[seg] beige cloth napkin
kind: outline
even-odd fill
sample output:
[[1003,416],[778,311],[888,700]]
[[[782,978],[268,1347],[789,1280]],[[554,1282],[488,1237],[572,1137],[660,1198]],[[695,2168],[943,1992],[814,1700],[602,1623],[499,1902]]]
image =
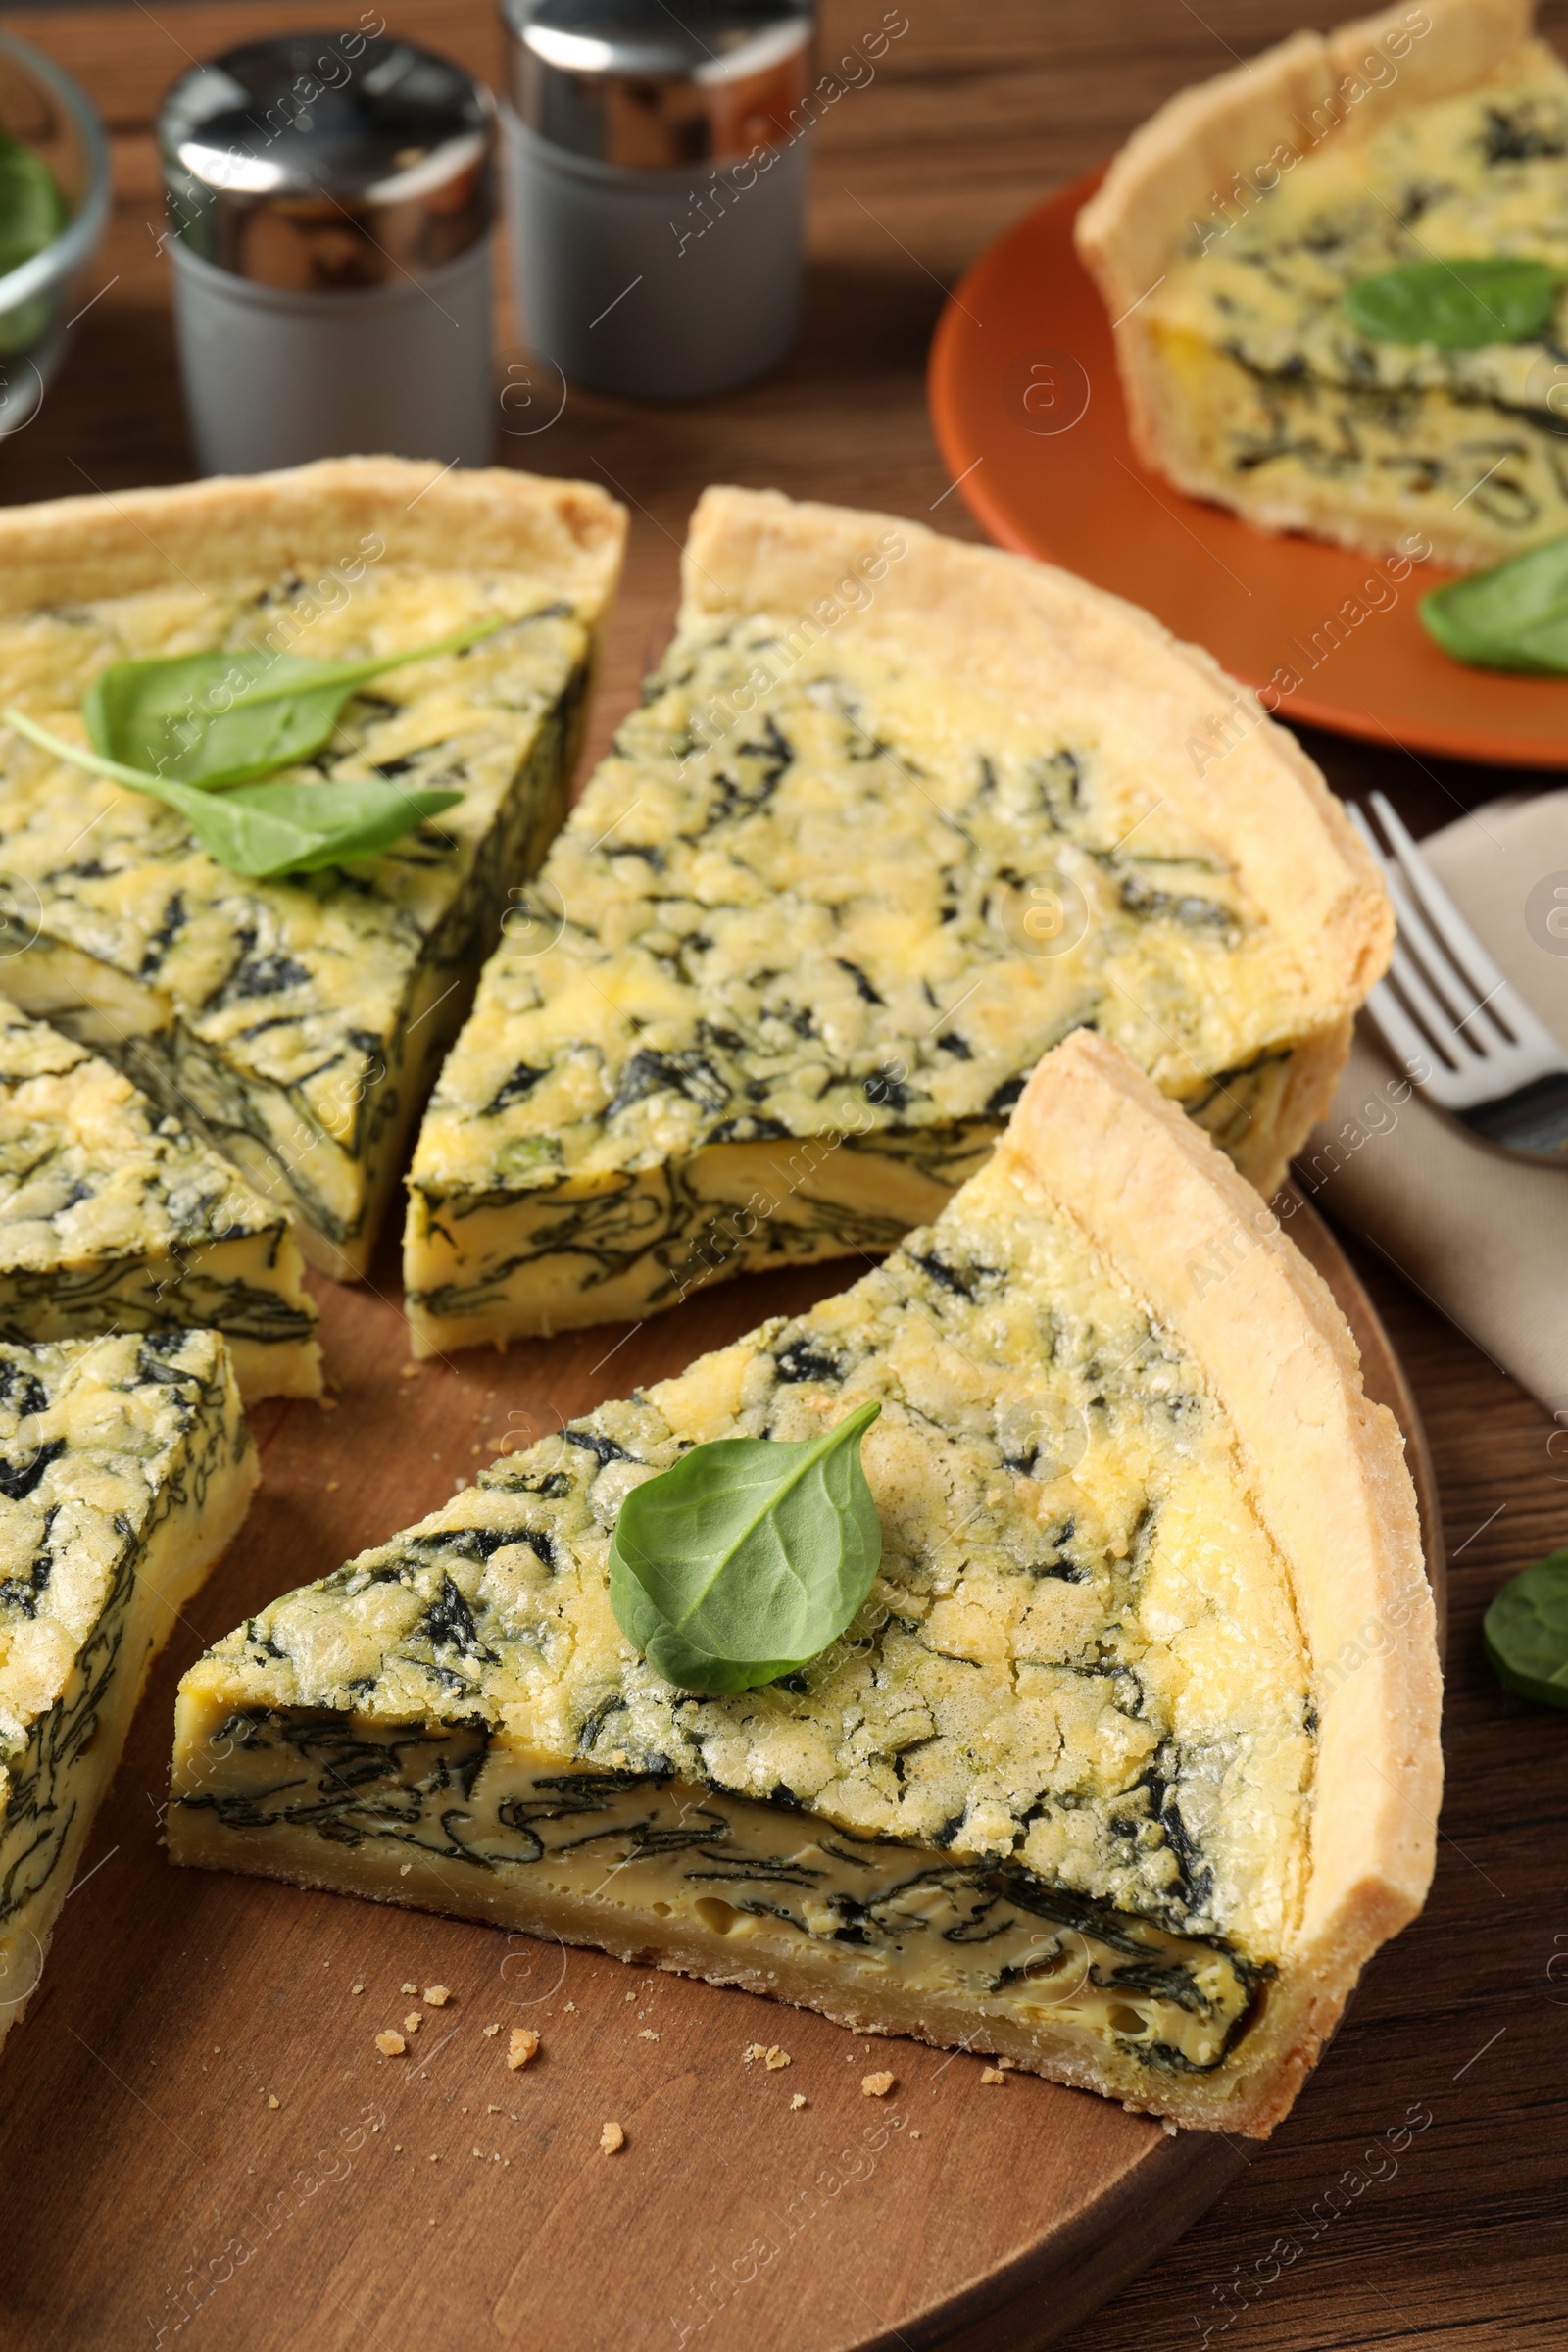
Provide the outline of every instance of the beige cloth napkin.
[[[1367,1239],[1492,1358],[1554,1412],[1568,1409],[1568,1151],[1562,1171],[1499,1153],[1449,1125],[1407,1083],[1363,1019],[1329,1117],[1311,1134],[1296,1175],[1316,1204]],[[1516,805],[1485,808],[1422,841],[1424,855],[1500,969],[1556,1037],[1568,1046],[1568,792],[1553,792]]]

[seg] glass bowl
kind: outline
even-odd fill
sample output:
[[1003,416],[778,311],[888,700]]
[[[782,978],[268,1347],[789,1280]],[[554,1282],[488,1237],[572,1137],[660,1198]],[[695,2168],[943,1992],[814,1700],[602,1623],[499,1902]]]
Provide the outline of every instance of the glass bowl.
[[64,318],[70,285],[100,243],[110,209],[109,160],[102,124],[83,92],[56,64],[23,41],[0,32],[0,128],[34,151],[49,167],[67,206],[67,223],[44,249],[0,276],[0,438],[30,422],[63,357],[68,332]]

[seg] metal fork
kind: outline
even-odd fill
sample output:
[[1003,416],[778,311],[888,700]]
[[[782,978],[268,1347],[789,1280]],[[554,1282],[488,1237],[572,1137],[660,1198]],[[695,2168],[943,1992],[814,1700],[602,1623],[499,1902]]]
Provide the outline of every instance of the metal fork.
[[1379,840],[1361,808],[1349,804],[1348,814],[1381,867],[1396,912],[1397,935],[1388,977],[1377,984],[1365,1007],[1385,1046],[1429,1099],[1477,1135],[1511,1152],[1567,1165],[1562,1148],[1568,1140],[1568,1054],[1493,962],[1383,793],[1373,793],[1372,805],[1388,846]]

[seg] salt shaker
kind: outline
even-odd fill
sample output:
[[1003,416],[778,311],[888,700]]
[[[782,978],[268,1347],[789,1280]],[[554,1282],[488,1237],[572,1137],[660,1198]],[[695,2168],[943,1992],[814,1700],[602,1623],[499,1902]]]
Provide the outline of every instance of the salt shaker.
[[508,168],[508,219],[519,315],[528,346],[581,384],[633,397],[678,401],[719,392],[766,372],[786,356],[796,333],[802,273],[812,17],[810,0],[684,0],[677,10],[651,0],[501,0],[510,38],[510,101],[502,109]]
[[490,252],[494,205],[494,100],[452,63],[399,39],[342,32],[286,35],[238,46],[186,74],[168,94],[159,117],[159,140],[173,233],[169,237],[181,369],[198,465],[203,472],[246,473],[336,455],[371,452],[481,466],[489,460],[498,414],[492,377]]

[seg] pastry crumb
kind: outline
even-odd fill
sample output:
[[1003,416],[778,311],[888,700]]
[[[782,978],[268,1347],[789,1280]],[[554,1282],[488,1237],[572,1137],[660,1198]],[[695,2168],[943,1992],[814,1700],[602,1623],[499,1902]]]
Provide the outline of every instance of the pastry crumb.
[[406,2033],[413,2034],[417,2033],[423,2021],[421,2013],[417,2011],[412,2011],[403,2019],[403,2028]]
[[988,2066],[983,2069],[981,2079],[982,2084],[1003,2084],[1005,2080],[1005,2075],[1000,2068],[993,2066]]
[[633,1990],[627,1992],[624,1996],[625,2002],[631,2002],[635,2001],[637,1997],[637,1993]]
[[658,2032],[644,2027],[640,2032],[638,2037],[657,2042],[661,2037]]
[[1016,2061],[1009,2057],[1001,2057],[996,2062],[998,2068],[1004,2073],[1015,2070]]
[[880,2071],[862,2076],[861,2082],[862,2094],[879,2098],[887,2096],[894,2086],[895,2077],[891,2071]]
[[568,2000],[564,2005],[564,2010],[569,2013],[575,2013],[576,2004],[572,2001]]
[[280,2105],[279,2099],[274,2095],[270,2095],[268,2103],[270,2109],[278,2109]]
[[363,1983],[356,1983],[351,1987],[351,1993],[355,1995],[363,1994],[365,1987]]
[[493,2037],[498,2034],[501,2029],[499,2022],[486,2025],[482,2030],[484,2037]]
[[406,1863],[400,1865],[400,1875],[410,1875],[413,1867],[412,1863]]
[[797,2093],[792,2096],[790,2104],[792,2111],[798,2111],[807,2107],[807,2100],[804,2094]]
[[422,1995],[423,2002],[428,2006],[438,2008],[445,2006],[452,1996],[449,1988],[439,1984],[425,1988]]
[[418,1987],[414,1982],[404,1982],[401,1986],[401,1991],[407,1995],[416,1994]]
[[419,1362],[412,1361],[404,1364],[400,1370],[400,1377],[406,1380],[416,1377],[422,1368]]
[[515,2071],[527,2065],[538,2052],[541,2038],[535,2030],[515,2026],[511,2032],[507,2062],[509,2069]]
[[1162,2128],[1167,2136],[1178,2136],[1178,2126],[1174,2121],[1165,2117],[1162,2121]]
[[608,2156],[622,2149],[625,2144],[625,2135],[620,2123],[612,2120],[605,2123],[601,2132],[599,2144],[602,2152]]
[[499,2104],[493,2103],[487,2104],[486,2112],[490,2114],[500,2114],[504,2111]]
[[390,2030],[378,2034],[374,2038],[375,2046],[383,2056],[390,2057],[404,2054],[407,2048],[407,2044],[402,2034]]
[[922,2135],[917,2128],[911,2128],[909,2135],[911,2139],[919,2139]]

